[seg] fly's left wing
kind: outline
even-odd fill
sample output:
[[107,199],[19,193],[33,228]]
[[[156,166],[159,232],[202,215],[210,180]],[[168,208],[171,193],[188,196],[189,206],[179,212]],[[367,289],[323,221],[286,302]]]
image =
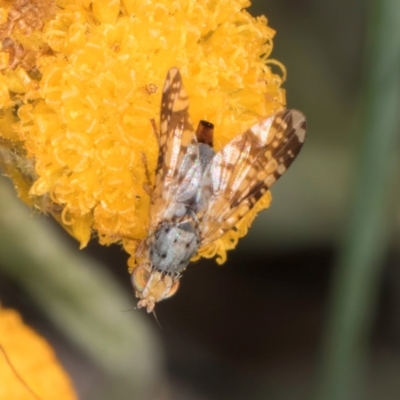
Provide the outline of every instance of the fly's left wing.
[[241,135],[232,140],[215,156],[209,169],[206,173],[210,175],[211,181],[211,194],[207,209],[201,220],[200,226],[201,238],[201,246],[208,244],[216,240],[235,226],[237,222],[253,208],[256,203],[276,181],[286,171],[298,154],[305,140],[306,120],[301,112],[294,110],[284,110],[258,123]]
[[199,155],[198,146],[195,133],[188,111],[189,106],[187,93],[184,87],[180,73],[177,68],[171,68],[167,75],[163,90],[160,119],[160,144],[155,184],[151,197],[150,216],[150,230],[154,230],[158,223],[172,213],[177,202],[182,202],[191,198],[195,194],[201,174],[201,169],[198,161]]

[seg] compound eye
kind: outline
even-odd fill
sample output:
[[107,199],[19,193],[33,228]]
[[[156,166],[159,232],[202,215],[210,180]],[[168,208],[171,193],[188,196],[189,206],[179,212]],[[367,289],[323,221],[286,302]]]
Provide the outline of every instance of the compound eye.
[[132,284],[135,289],[139,292],[143,292],[146,287],[151,275],[151,272],[145,267],[141,265],[139,265],[133,270],[131,278]]
[[165,294],[164,299],[166,299],[174,295],[178,289],[179,287],[179,283],[181,283],[177,280],[175,281],[174,281],[170,289],[166,295]]

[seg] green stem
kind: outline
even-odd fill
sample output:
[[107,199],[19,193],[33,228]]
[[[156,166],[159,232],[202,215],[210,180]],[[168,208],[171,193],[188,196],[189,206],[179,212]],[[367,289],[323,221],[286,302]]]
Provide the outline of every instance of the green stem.
[[374,317],[380,281],[380,276],[388,246],[388,216],[385,211],[390,194],[389,184],[394,160],[396,134],[399,130],[400,96],[400,2],[396,0],[370,0],[370,4],[365,60],[366,70],[363,129],[365,136],[362,145],[360,163],[356,178],[355,197],[348,224],[346,240],[340,250],[337,264],[334,272],[331,304],[323,350],[319,385],[317,395],[317,400],[352,400],[363,397],[360,386],[364,380],[364,370],[368,357],[368,342]]

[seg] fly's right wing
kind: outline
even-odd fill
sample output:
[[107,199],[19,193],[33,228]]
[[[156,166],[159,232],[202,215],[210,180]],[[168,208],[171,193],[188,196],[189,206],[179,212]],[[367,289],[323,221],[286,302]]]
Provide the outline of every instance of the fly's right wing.
[[225,233],[231,229],[253,208],[256,203],[286,171],[298,154],[305,140],[306,120],[301,112],[294,110],[283,110],[258,123],[241,135],[235,138],[216,154],[208,171],[211,187],[202,189],[211,191],[207,209],[202,217],[200,225],[201,237],[201,247],[218,239]]

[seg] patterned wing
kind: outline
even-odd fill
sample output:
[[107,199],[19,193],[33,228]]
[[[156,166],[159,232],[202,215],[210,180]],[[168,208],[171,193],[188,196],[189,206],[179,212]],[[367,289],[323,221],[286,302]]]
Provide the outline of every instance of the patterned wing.
[[163,90],[160,120],[160,144],[156,177],[154,188],[151,198],[150,218],[151,222],[150,229],[155,228],[161,220],[165,218],[169,208],[173,210],[175,204],[180,201],[184,201],[193,196],[197,188],[201,172],[198,160],[198,147],[194,129],[188,113],[188,97],[178,68],[172,68],[167,75]]
[[288,168],[298,154],[305,140],[306,120],[301,112],[294,110],[284,110],[262,121],[231,141],[215,156],[207,173],[210,174],[212,184],[211,195],[207,209],[201,221],[200,228],[202,241],[201,246],[215,241],[234,226],[255,204]]

